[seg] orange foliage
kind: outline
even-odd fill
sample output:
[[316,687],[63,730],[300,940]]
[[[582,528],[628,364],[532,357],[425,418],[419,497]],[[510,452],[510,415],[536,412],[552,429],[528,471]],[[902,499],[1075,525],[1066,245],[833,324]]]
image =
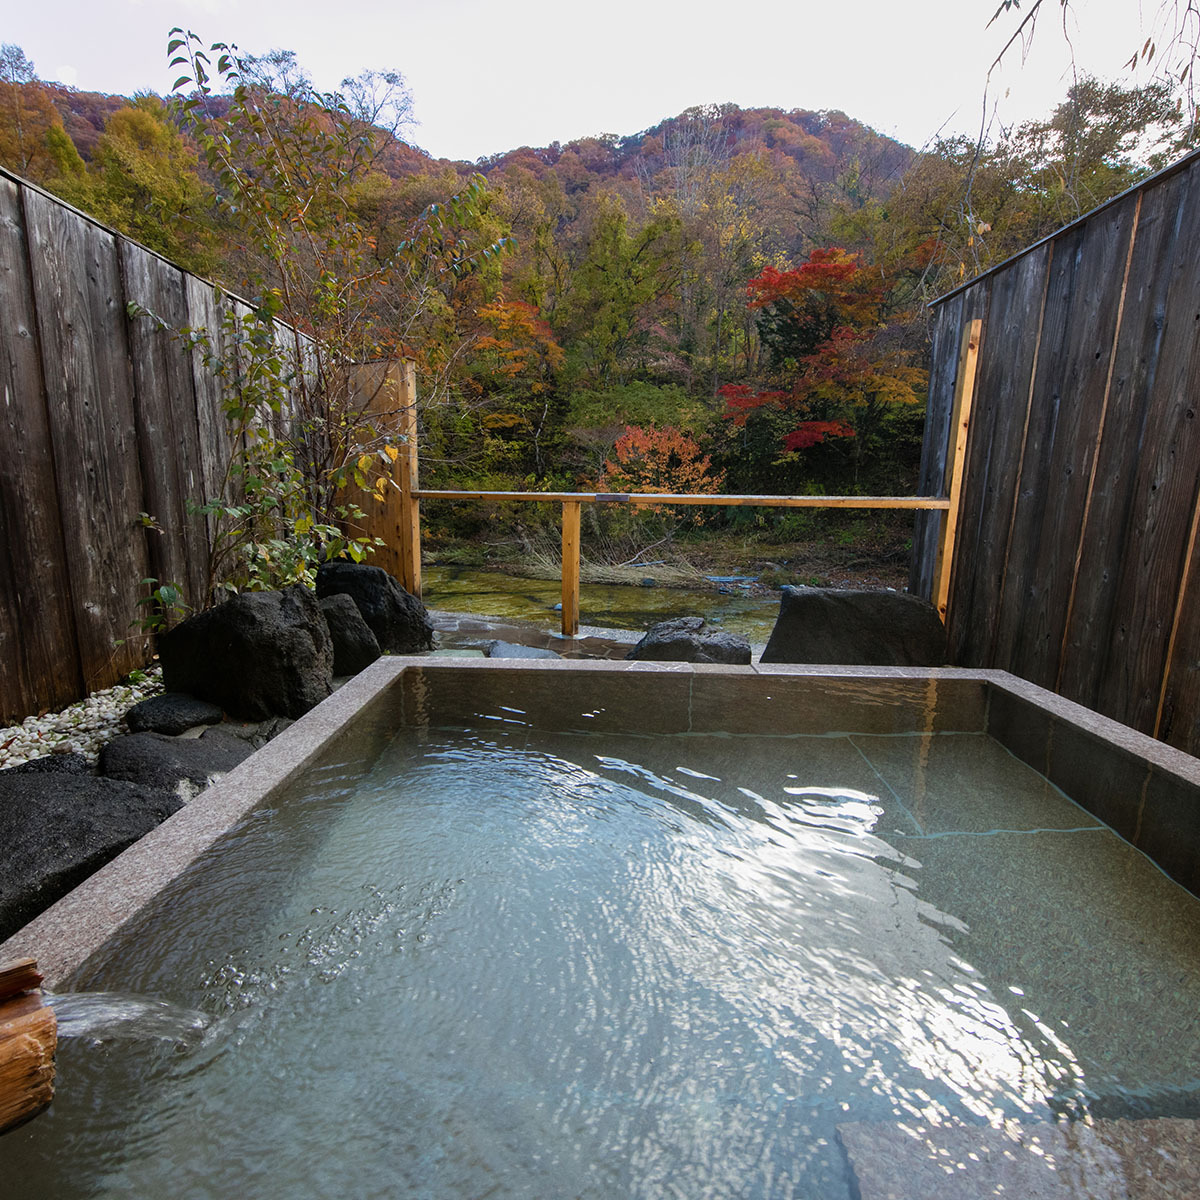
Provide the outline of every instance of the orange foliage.
[[727,384],[718,389],[717,395],[726,401],[726,409],[722,414],[724,419],[731,420],[735,426],[744,426],[751,413],[760,408],[771,405],[781,406],[789,399],[789,393],[777,390],[755,391],[744,384]]
[[476,350],[483,352],[492,352],[495,357],[493,368],[496,374],[510,380],[528,378],[527,391],[535,394],[544,390],[547,384],[546,376],[562,366],[564,355],[549,326],[542,318],[534,306],[523,302],[500,299],[479,308],[476,314],[490,331],[476,341]]
[[[759,322],[765,339],[770,336],[791,377],[790,390],[755,391],[743,384],[725,385],[717,393],[725,402],[724,418],[741,427],[759,409],[773,408],[804,419],[782,438],[785,451],[803,450],[833,437],[849,438],[877,427],[881,412],[891,405],[919,402],[927,376],[912,360],[911,348],[889,344],[885,314],[891,275],[875,266],[869,270],[859,254],[832,247],[814,250],[800,267],[784,271],[768,266],[747,285],[749,309],[765,310]],[[839,414],[852,417],[853,424],[840,418]]]
[[602,490],[617,492],[637,492],[671,494],[719,494],[724,484],[724,472],[713,472],[710,456],[703,454],[697,442],[674,427],[647,430],[636,426],[627,426],[625,434],[616,441],[614,448],[617,462],[606,461],[600,485]]

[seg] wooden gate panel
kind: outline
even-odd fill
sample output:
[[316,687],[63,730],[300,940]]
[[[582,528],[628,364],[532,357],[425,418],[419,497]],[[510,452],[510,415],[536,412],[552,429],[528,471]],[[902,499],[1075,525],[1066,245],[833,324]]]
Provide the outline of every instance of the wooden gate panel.
[[1024,485],[1019,492],[997,638],[996,661],[1035,683],[1052,688],[1056,682],[1093,466],[1105,417],[1108,377],[1123,292],[1124,274],[1137,205],[1135,198],[1106,212],[1101,219],[1076,227],[1056,245],[1029,425],[1023,457]]

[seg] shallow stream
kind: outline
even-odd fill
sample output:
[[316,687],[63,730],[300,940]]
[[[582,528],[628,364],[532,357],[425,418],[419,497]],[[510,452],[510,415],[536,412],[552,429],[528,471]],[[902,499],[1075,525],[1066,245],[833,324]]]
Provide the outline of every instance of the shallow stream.
[[[753,644],[767,642],[779,610],[779,592],[753,595],[738,583],[714,584],[714,591],[622,585],[581,584],[580,623],[644,632],[657,622],[680,616],[702,616],[715,626],[746,637]],[[431,608],[534,622],[555,629],[560,623],[561,582],[554,580],[535,580],[475,569],[431,566],[423,568],[423,601]],[[716,587],[728,588],[723,595]]]

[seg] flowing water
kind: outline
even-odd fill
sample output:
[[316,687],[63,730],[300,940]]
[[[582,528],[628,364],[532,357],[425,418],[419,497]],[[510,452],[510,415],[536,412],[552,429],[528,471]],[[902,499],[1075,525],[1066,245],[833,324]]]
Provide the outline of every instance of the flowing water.
[[[580,619],[583,624],[644,632],[655,623],[678,616],[703,616],[713,625],[745,637],[752,643],[766,643],[779,611],[779,592],[751,595],[747,588],[732,580],[707,591],[663,587],[581,584]],[[422,599],[431,608],[535,622],[550,629],[560,625],[561,582],[520,578],[496,572],[449,567],[425,567],[422,573]]]
[[126,993],[84,992],[58,994],[47,991],[44,998],[55,1012],[58,1038],[62,1041],[80,1038],[96,1046],[121,1039],[139,1042],[162,1041],[184,1049],[200,1045],[213,1020],[207,1013],[183,1008],[169,1002]]
[[481,729],[402,731],[363,776],[335,761],[309,776],[300,791],[251,817],[80,974],[78,987],[171,998],[171,1009],[139,1014],[176,1032],[130,1040],[104,1021],[62,1044],[59,1095],[49,1113],[0,1140],[0,1175],[6,1197],[487,1197],[848,1199],[856,1194],[837,1130],[845,1122],[894,1126],[941,1120],[980,1126],[1066,1114],[1178,1111],[1195,1097],[1200,1056],[1200,905],[1119,839],[984,735],[777,737],[646,737],[539,733],[500,710]]

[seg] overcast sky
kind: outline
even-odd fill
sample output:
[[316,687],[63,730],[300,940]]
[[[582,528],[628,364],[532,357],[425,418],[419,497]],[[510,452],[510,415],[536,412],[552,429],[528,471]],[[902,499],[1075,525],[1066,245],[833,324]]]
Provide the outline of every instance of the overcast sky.
[[[417,122],[410,139],[435,156],[470,160],[523,145],[539,146],[603,132],[633,134],[692,105],[731,101],[743,106],[839,110],[911,145],[922,146],[940,131],[977,133],[988,68],[1032,1],[985,28],[1000,0],[693,0],[606,0],[582,5],[572,0],[389,0],[287,0],[30,0],[0,19],[0,40],[20,44],[43,78],[104,92],[169,91],[173,78],[164,51],[171,26],[191,28],[207,42],[228,41],[253,54],[277,47],[293,50],[323,90],[366,68],[398,69],[409,81]],[[991,101],[1007,121],[1047,115],[1070,83],[1072,55],[1064,33],[1058,0],[1046,0],[1032,50],[1025,61],[1018,45],[993,79]],[[1133,79],[1122,67],[1151,29],[1160,0],[1072,0],[1068,30],[1077,67],[1108,78]]]

